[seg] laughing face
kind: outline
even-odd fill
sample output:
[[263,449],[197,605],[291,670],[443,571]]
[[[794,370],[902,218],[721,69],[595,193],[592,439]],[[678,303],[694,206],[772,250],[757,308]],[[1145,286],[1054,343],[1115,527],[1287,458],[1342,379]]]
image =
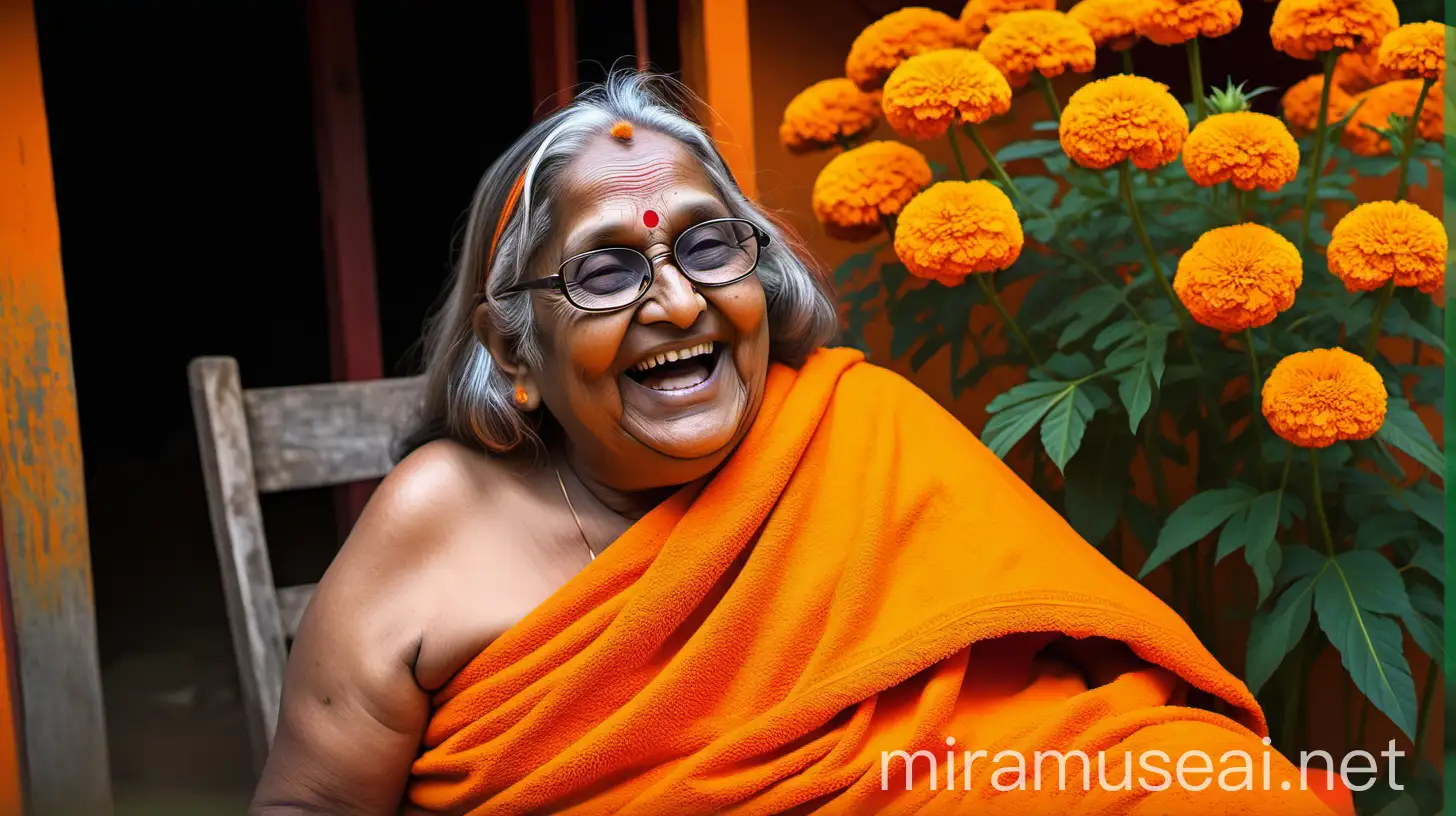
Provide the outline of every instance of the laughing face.
[[761,401],[768,364],[769,341],[765,294],[755,273],[723,286],[696,285],[683,274],[679,264],[726,257],[738,249],[696,230],[687,241],[677,241],[683,232],[708,220],[732,217],[699,163],[674,140],[641,127],[629,142],[601,136],[564,169],[553,219],[556,227],[532,274],[538,277],[569,270],[568,279],[580,282],[572,297],[582,303],[617,284],[612,276],[626,274],[618,262],[630,254],[597,253],[577,261],[583,253],[612,248],[634,249],[649,260],[655,276],[643,297],[621,309],[598,312],[580,310],[556,289],[536,293],[533,302],[544,360],[543,371],[518,371],[517,381],[534,392],[566,432],[573,465],[601,483],[620,490],[640,490],[680,484],[703,476],[725,459],[750,426]]

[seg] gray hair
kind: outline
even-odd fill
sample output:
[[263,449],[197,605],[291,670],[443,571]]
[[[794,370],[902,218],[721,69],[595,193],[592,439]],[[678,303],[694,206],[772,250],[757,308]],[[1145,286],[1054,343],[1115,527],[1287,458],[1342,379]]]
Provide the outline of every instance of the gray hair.
[[[795,367],[838,333],[838,315],[831,289],[823,274],[805,263],[806,254],[784,226],[745,197],[710,137],[681,111],[689,92],[667,77],[617,70],[602,84],[587,89],[570,104],[534,126],[492,165],[478,185],[469,211],[451,285],[443,305],[427,324],[425,342],[425,404],[418,423],[404,445],[404,453],[434,439],[446,438],[500,454],[535,447],[539,440],[536,423],[513,405],[513,383],[474,334],[472,314],[484,295],[492,324],[522,363],[540,369],[542,354],[529,293],[505,291],[529,276],[532,260],[551,236],[553,207],[561,171],[595,137],[608,134],[615,123],[625,121],[675,139],[698,161],[733,216],[754,220],[772,239],[761,252],[756,273],[766,294],[771,360]],[[524,173],[525,181],[518,203],[501,232],[492,268],[485,268],[498,221],[512,187]]]

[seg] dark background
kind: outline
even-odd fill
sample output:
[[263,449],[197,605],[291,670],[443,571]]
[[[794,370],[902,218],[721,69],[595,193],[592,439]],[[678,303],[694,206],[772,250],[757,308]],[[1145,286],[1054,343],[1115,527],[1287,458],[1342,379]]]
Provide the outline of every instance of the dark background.
[[[291,385],[331,380],[305,6],[300,2],[37,0],[36,11],[58,203],[85,466],[99,639],[114,782],[121,812],[153,813],[185,801],[205,812],[237,809],[253,778],[189,402],[185,366],[196,355],[237,357],[244,387]],[[538,101],[532,98],[529,21],[526,0],[360,1],[357,22],[385,374],[413,374],[422,323],[447,282],[455,239],[477,181],[497,155],[530,124]],[[317,580],[339,543],[331,491],[305,491],[262,498],[275,576],[282,585]],[[611,65],[634,66],[631,0],[581,0],[576,11],[580,81],[599,81]],[[678,69],[677,2],[649,2],[653,62],[668,72]]]

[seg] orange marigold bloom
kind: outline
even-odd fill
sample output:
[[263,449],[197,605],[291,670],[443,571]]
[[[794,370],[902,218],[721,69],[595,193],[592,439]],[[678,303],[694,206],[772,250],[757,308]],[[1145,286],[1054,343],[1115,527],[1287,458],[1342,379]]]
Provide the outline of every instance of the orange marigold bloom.
[[[1323,74],[1316,74],[1299,81],[1288,89],[1282,99],[1281,105],[1285,122],[1296,135],[1303,135],[1313,132],[1318,115],[1321,95],[1324,83]],[[1353,103],[1353,98],[1335,84],[1331,86],[1325,125],[1339,121]]]
[[1013,87],[1023,86],[1034,72],[1053,78],[1069,69],[1077,73],[1087,73],[1096,66],[1096,46],[1087,28],[1059,11],[1029,10],[1009,13],[999,18],[979,47],[980,52],[1004,74]]
[[1362,204],[1341,218],[1332,231],[1327,254],[1329,270],[1341,279],[1349,291],[1372,291],[1383,287],[1393,278],[1397,286],[1418,288],[1422,293],[1432,293],[1443,283],[1447,259],[1448,239],[1444,226],[1437,217],[1408,201],[1376,201]]
[[1321,53],[1337,48],[1364,53],[1373,50],[1385,36],[1399,25],[1399,16],[1393,0],[1281,0],[1274,12],[1270,33],[1275,48],[1299,59],[1314,59]]
[[1277,435],[1296,445],[1308,448],[1328,447],[1338,441],[1366,439],[1374,435],[1382,425],[1386,415],[1387,393],[1383,380],[1373,365],[1354,354],[1339,348],[1314,350],[1288,355],[1277,364],[1262,387],[1262,412]]
[[1445,25],[1439,22],[1427,21],[1400,26],[1384,38],[1378,50],[1379,65],[1390,73],[1402,78],[1419,78],[1435,80],[1443,76],[1445,65]]
[[1081,0],[1067,12],[1068,16],[1088,29],[1097,47],[1107,47],[1115,51],[1123,51],[1133,46],[1138,38],[1138,22],[1144,14],[1145,0]]
[[863,92],[847,78],[835,78],[817,82],[796,95],[785,108],[779,131],[781,142],[792,152],[803,152],[830,147],[838,143],[840,139],[852,139],[871,130],[878,120],[880,109],[878,94]]
[[880,88],[893,70],[907,58],[925,52],[966,45],[964,30],[959,21],[941,12],[919,7],[909,7],[890,13],[865,28],[853,42],[846,63],[845,75],[863,90],[870,91]]
[[1211,115],[1195,126],[1186,141],[1182,154],[1183,163],[1191,179],[1203,187],[1227,181],[1245,192],[1257,188],[1274,192],[1293,179],[1299,167],[1299,151],[1295,140],[1282,121],[1265,114],[1247,111]]
[[[1393,114],[1408,117],[1413,113],[1422,85],[1422,80],[1397,80],[1376,87],[1353,98],[1351,104],[1360,103],[1344,129],[1342,143],[1358,155],[1369,156],[1383,155],[1390,151],[1390,142],[1376,130],[1389,129],[1389,117]],[[1432,85],[1422,109],[1416,131],[1418,138],[1430,141],[1441,141],[1444,137],[1444,117],[1441,84]]]
[[926,140],[942,137],[949,127],[959,122],[979,123],[1008,111],[1011,104],[1012,91],[1005,77],[979,53],[966,49],[944,49],[909,58],[895,70],[885,84],[882,104],[887,121],[900,136]]
[[1010,199],[991,182],[979,181],[946,181],[933,185],[906,205],[897,222],[894,240],[894,250],[911,274],[950,285],[960,284],[968,274],[993,272],[1005,269],[1017,260],[1024,244],[1022,226]]
[[899,142],[878,141],[864,144],[834,157],[822,170],[816,180],[811,196],[812,208],[816,217],[831,235],[848,240],[861,240],[872,236],[882,229],[882,217],[895,214],[931,181],[933,175],[927,160],[916,150]]
[[1220,331],[1233,332],[1266,325],[1291,306],[1302,280],[1302,258],[1294,245],[1278,233],[1262,225],[1245,223],[1210,230],[1199,237],[1179,261],[1173,286],[1179,299],[1198,323]]
[[1064,109],[1059,126],[1060,142],[1068,157],[1081,166],[1093,169],[1106,169],[1128,158],[1140,169],[1152,169],[1165,165],[1176,158],[1189,132],[1187,113],[1163,84],[1138,75],[1117,75],[1086,84],[1073,93]]
[[988,29],[1001,17],[1010,12],[1026,10],[1056,10],[1056,0],[969,0],[962,9],[960,20],[966,33],[968,44],[973,47],[983,39]]
[[1351,94],[1356,94],[1396,78],[1379,65],[1378,50],[1373,49],[1367,53],[1345,52],[1338,57],[1333,74],[1334,87]]
[[1242,7],[1239,0],[1150,0],[1143,7],[1138,26],[1139,33],[1149,40],[1161,45],[1174,45],[1184,43],[1198,36],[1209,37],[1220,37],[1230,32],[1240,24],[1242,17]]

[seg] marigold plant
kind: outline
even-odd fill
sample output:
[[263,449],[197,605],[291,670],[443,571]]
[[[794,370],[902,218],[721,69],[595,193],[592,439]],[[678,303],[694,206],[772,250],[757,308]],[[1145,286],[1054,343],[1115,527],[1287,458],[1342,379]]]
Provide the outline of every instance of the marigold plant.
[[819,174],[813,187],[812,206],[816,218],[837,236],[852,239],[869,237],[881,231],[885,217],[897,214],[922,189],[931,183],[933,173],[922,153],[898,142],[879,141],[869,143],[845,152],[832,159]]
[[942,137],[951,125],[961,123],[979,123],[1010,110],[1012,91],[1005,77],[979,53],[965,49],[944,49],[909,58],[895,70],[885,84],[882,103],[886,119],[898,135],[924,140]]
[[781,142],[792,152],[805,152],[849,143],[875,127],[880,115],[880,101],[877,94],[863,92],[847,78],[834,78],[818,82],[796,95],[785,108],[779,131]]
[[1378,50],[1378,60],[1380,67],[1391,75],[1402,78],[1435,80],[1444,76],[1446,26],[1440,22],[1428,21],[1400,26],[1384,38]]
[[979,50],[1008,80],[1013,87],[1021,87],[1034,75],[1050,78],[1068,71],[1083,73],[1093,70],[1096,60],[1096,45],[1087,29],[1061,12],[1041,10],[1011,12],[998,18],[992,30],[981,42]]
[[1376,368],[1360,357],[1339,347],[1296,353],[1283,358],[1272,371],[1262,390],[1262,411],[1275,433],[1295,445],[1306,448],[1325,448],[1339,441],[1368,439],[1380,429],[1387,413],[1387,389]]
[[911,274],[950,285],[958,284],[971,274],[994,272],[1008,268],[1020,255],[1024,241],[1020,220],[1008,196],[991,183],[983,181],[946,181],[935,184],[912,200],[901,213],[894,236],[894,251]]
[[1186,141],[1182,155],[1184,165],[1191,179],[1202,187],[1229,181],[1238,189],[1247,191],[1259,188],[1273,192],[1294,179],[1299,167],[1299,150],[1294,138],[1284,124],[1274,117],[1250,111],[1237,111],[1213,115],[1193,128]]
[[1240,224],[1211,230],[1199,237],[1179,261],[1174,286],[1179,299],[1198,323],[1223,332],[1236,332],[1267,325],[1293,304],[1296,291],[1302,281],[1302,259],[1292,243],[1270,228],[1256,224]]
[[1330,271],[1340,279],[1350,292],[1373,291],[1389,284],[1399,287],[1414,287],[1425,293],[1431,293],[1444,282],[1448,245],[1447,232],[1440,220],[1417,205],[1407,201],[1375,201],[1362,204],[1347,214],[1335,225],[1327,252]]
[[890,13],[864,29],[851,46],[846,60],[845,75],[864,91],[878,90],[894,69],[907,58],[929,51],[966,45],[967,41],[963,27],[959,21],[943,13],[926,8],[912,7]]
[[1141,16],[1138,29],[1141,36],[1161,45],[1175,45],[1185,43],[1197,37],[1220,37],[1234,30],[1241,23],[1243,10],[1238,0],[1148,0],[1141,8]]
[[1139,38],[1138,24],[1145,13],[1144,7],[1149,0],[1080,0],[1066,12],[1069,17],[1087,28],[1098,48],[1105,47],[1117,51],[1123,51],[1133,46]]
[[1069,99],[1060,121],[1060,142],[1067,156],[1081,166],[1093,169],[1105,169],[1125,160],[1142,169],[1152,169],[1169,163],[1177,157],[1190,130],[1187,115],[1165,85],[1136,75],[1119,75],[1089,83],[1076,91]]
[[[1437,215],[1407,200],[1412,189],[1439,190],[1443,94],[1438,24],[1414,22],[1400,30],[1390,0],[1281,0],[1263,47],[1318,61],[1319,71],[1281,93],[1282,120],[1254,111],[1266,55],[1244,55],[1264,33],[1220,38],[1242,22],[1239,0],[1082,0],[1062,15],[1043,0],[974,0],[962,11],[965,41],[984,36],[976,54],[943,36],[918,49],[889,48],[878,78],[884,116],[902,140],[945,139],[942,166],[899,143],[873,143],[826,158],[810,203],[830,235],[865,241],[835,271],[847,342],[923,378],[947,376],[950,396],[992,394],[979,436],[1114,564],[1157,587],[1221,661],[1238,666],[1267,714],[1273,744],[1292,757],[1309,748],[1310,696],[1327,671],[1345,669],[1351,702],[1339,708],[1347,751],[1384,749],[1388,722],[1406,737],[1401,750],[1420,757],[1441,716],[1445,457],[1426,420],[1444,398],[1446,234]],[[1395,776],[1404,789],[1356,795],[1359,815],[1435,811],[1440,781],[1413,763]],[[1189,85],[1175,89],[1136,72],[1131,53],[1155,55],[1158,43],[1177,44],[1188,62]],[[1100,47],[1124,72],[1077,85],[1063,106],[1047,77],[1091,70]],[[1200,48],[1217,48],[1235,76],[1204,85]],[[1034,81],[1046,106],[1011,90]],[[888,44],[883,20],[871,40]]]
[[1392,0],[1281,0],[1276,7],[1270,29],[1270,36],[1275,48],[1299,59],[1315,59],[1318,55],[1338,49],[1359,52],[1370,52],[1391,31],[1399,25],[1399,15]]

